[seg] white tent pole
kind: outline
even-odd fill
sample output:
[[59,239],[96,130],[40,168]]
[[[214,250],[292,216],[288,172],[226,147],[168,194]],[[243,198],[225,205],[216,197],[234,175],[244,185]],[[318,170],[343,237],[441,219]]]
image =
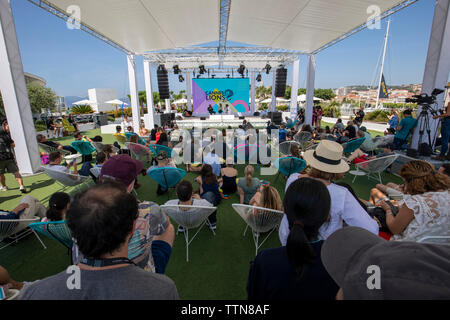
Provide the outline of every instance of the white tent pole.
[[0,1],[0,58],[0,89],[6,114],[10,128],[11,136],[15,143],[15,149],[16,159],[19,170],[22,174],[32,174],[38,172],[41,165],[34,124],[29,102],[20,52],[18,44],[14,21],[9,1]]
[[[426,63],[422,86],[422,93],[430,94],[435,88],[444,89],[447,83],[450,71],[450,0],[437,0],[436,3]],[[428,135],[426,130],[423,135],[421,141],[419,141],[419,127],[414,132],[412,142],[410,147],[417,150],[419,143],[425,142],[428,143]],[[434,144],[433,138],[437,133],[439,121],[433,119],[429,111],[430,124],[432,144]],[[445,98],[445,94],[440,94],[437,98],[437,110],[442,109]],[[419,105],[417,113],[419,115],[422,109]],[[434,145],[431,147],[434,149]]]
[[276,77],[276,73],[274,70],[272,73],[273,78],[272,85],[272,91],[271,104],[270,111],[275,112],[276,110],[276,102],[275,91]]
[[385,36],[385,40],[384,47],[383,56],[380,73],[378,90],[377,93],[376,104],[375,109],[379,108],[378,107],[379,100],[380,90],[382,79],[384,68],[386,54],[387,44],[388,39],[389,35],[390,24],[391,20],[388,20],[387,28]]
[[255,80],[256,74],[256,72],[255,71],[251,71],[251,100],[250,111],[251,115],[253,115],[255,111],[255,84],[256,78]]
[[314,93],[315,77],[316,61],[316,57],[314,54],[310,54],[308,57],[307,79],[306,88],[306,94],[305,101],[306,99],[305,116],[305,123],[308,124],[312,125],[312,120],[314,100]]
[[189,111],[193,111],[193,108],[191,100],[192,100],[192,75],[190,72],[186,72],[186,77],[187,95],[187,107]]
[[298,92],[299,72],[299,59],[298,59],[293,62],[292,71],[292,80],[291,95],[290,112],[290,116],[292,120],[296,120],[295,119],[297,115],[297,106]]
[[165,113],[169,113],[171,112],[170,99],[165,99]]
[[129,80],[131,104],[132,110],[133,126],[136,133],[139,131],[140,123],[140,118],[139,105],[138,96],[137,81],[136,66],[135,55],[127,55],[128,69]]
[[144,75],[146,92],[147,108],[147,114],[144,115],[144,119],[145,127],[150,130],[154,128],[154,112],[153,95],[152,91],[151,70],[151,65],[149,61],[148,60],[144,60]]

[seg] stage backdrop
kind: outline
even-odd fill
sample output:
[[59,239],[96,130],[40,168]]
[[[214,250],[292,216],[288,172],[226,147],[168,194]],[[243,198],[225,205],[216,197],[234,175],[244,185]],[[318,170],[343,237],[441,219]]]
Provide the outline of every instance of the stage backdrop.
[[221,78],[217,79],[192,79],[193,97],[193,111],[195,116],[209,115],[208,108],[211,104],[217,115],[218,113],[219,105],[222,105],[224,114],[226,114],[226,108],[228,105],[231,114],[243,113],[244,114],[250,112],[249,101],[249,78]]

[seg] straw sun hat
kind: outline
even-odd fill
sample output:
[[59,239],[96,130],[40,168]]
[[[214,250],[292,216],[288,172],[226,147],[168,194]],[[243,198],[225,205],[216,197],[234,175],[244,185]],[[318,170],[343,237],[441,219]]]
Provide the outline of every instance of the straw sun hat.
[[318,145],[315,150],[309,150],[304,153],[303,158],[311,167],[324,172],[331,173],[341,173],[349,171],[349,166],[346,161],[342,159],[343,157],[343,147],[338,143],[333,141],[327,140],[323,140]]

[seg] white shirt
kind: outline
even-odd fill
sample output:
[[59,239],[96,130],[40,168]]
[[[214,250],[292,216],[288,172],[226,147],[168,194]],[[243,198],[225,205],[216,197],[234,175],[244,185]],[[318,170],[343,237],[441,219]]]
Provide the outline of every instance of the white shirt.
[[[333,233],[343,227],[343,222],[345,221],[347,225],[361,227],[377,235],[378,235],[379,229],[377,222],[369,216],[367,212],[363,209],[359,203],[349,191],[344,187],[332,183],[327,186],[331,198],[330,221],[325,222],[319,229],[319,235],[320,239],[325,240]],[[279,237],[283,246],[285,246],[290,231],[287,216],[284,214],[279,230]],[[290,184],[296,180],[300,174],[294,173],[288,178],[285,191],[286,191]]]
[[414,218],[401,234],[393,235],[392,240],[417,241],[426,236],[450,236],[450,191],[448,190],[443,192],[431,192],[415,195],[409,195],[405,194],[402,201],[399,204],[399,208],[404,204],[414,212]]
[[212,153],[208,153],[203,159],[203,163],[211,165],[213,173],[217,176],[220,176],[221,166],[220,162],[220,158],[216,154]]
[[54,165],[50,164],[49,163],[48,168],[52,170],[59,171],[70,174],[71,173],[69,169],[65,166],[59,165]]

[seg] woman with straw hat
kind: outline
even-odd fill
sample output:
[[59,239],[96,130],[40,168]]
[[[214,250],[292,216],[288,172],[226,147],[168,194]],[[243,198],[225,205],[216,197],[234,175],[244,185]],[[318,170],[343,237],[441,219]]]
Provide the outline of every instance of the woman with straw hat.
[[[338,143],[328,140],[321,141],[316,149],[306,151],[303,157],[311,168],[309,172],[305,175],[301,175],[297,173],[292,174],[287,181],[286,186],[286,190],[293,181],[300,178],[307,177],[316,179],[322,182],[326,185],[331,197],[331,202],[330,219],[321,226],[319,230],[319,237],[324,240],[335,231],[343,227],[343,222],[350,226],[355,226],[363,228],[378,235],[379,228],[377,222],[368,215],[355,198],[346,188],[336,185],[332,181],[341,179],[349,169],[349,166],[343,158],[343,147]],[[288,237],[290,228],[286,216],[284,216],[279,229],[279,236],[282,244],[285,245]]]

